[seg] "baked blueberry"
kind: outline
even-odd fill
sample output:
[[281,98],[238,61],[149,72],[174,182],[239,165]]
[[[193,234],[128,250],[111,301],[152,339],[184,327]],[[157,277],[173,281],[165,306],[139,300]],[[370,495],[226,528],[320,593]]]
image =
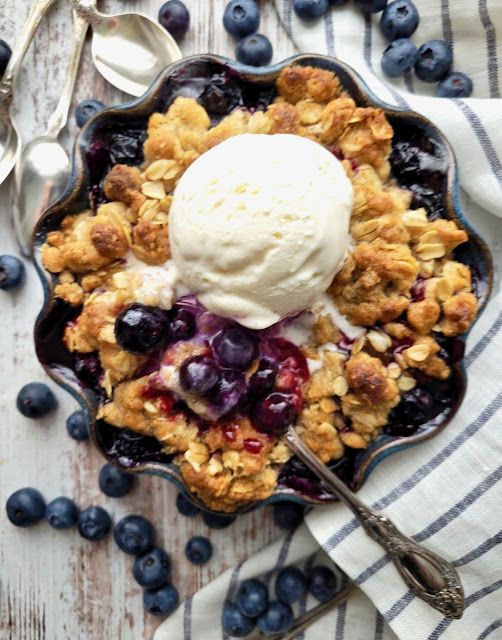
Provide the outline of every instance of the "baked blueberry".
[[390,77],[397,77],[412,69],[417,59],[417,50],[412,41],[406,38],[401,38],[393,41],[384,51],[382,56],[381,65],[383,72]]
[[328,0],[294,0],[293,5],[294,10],[299,18],[305,21],[312,21],[317,19],[326,14],[329,7]]
[[194,315],[189,310],[182,308],[177,308],[173,313],[171,317],[170,328],[170,337],[172,342],[183,340],[188,340],[194,336],[196,329],[196,325]]
[[242,614],[249,617],[256,617],[262,613],[267,609],[269,602],[269,595],[267,586],[258,579],[252,578],[253,579],[244,580],[239,587],[236,597],[236,604]]
[[161,616],[168,616],[176,609],[179,603],[179,594],[177,589],[171,584],[168,584],[155,589],[145,589],[143,595],[143,601],[145,610],[154,615]]
[[247,392],[248,388],[244,374],[238,371],[224,370],[221,375],[214,397],[212,399],[220,414],[224,415],[243,404],[247,396]]
[[123,471],[118,467],[107,462],[101,469],[98,480],[101,491],[107,496],[116,498],[126,496],[131,490],[135,481],[133,474]]
[[25,266],[17,257],[9,255],[0,255],[0,290],[9,290],[17,288],[23,283],[25,276]]
[[259,429],[266,433],[280,434],[293,422],[296,416],[296,411],[294,406],[292,397],[287,394],[277,393],[273,392],[257,402],[254,409],[254,419]]
[[280,502],[273,505],[273,517],[277,526],[283,529],[290,530],[295,528],[303,521],[304,510],[302,506],[296,503],[287,501],[288,502]]
[[78,519],[78,529],[81,536],[90,541],[98,541],[104,538],[109,532],[112,526],[111,518],[107,511],[101,507],[97,506],[92,506],[80,512]]
[[44,516],[46,506],[45,501],[41,493],[36,489],[30,487],[26,487],[16,491],[8,497],[6,504],[6,510],[7,516],[11,523],[19,527],[27,527],[38,523]]
[[234,604],[228,601],[223,605],[222,622],[223,631],[230,636],[235,637],[245,637],[251,633],[255,626],[255,620],[242,614],[238,607]]
[[207,563],[212,555],[213,551],[211,542],[208,538],[201,536],[194,536],[187,541],[185,548],[185,554],[188,560],[193,563],[198,565]]
[[293,623],[294,616],[290,605],[279,601],[270,601],[268,608],[257,618],[257,627],[266,635],[277,633],[283,633],[290,629]]
[[209,528],[214,529],[222,529],[226,528],[232,524],[236,520],[235,516],[231,516],[207,512],[203,512],[202,517],[204,522]]
[[141,555],[136,557],[133,564],[133,575],[135,579],[141,586],[149,589],[159,587],[167,583],[170,576],[171,564],[168,554],[162,549],[158,548],[154,548]]
[[34,419],[43,417],[52,411],[57,405],[57,401],[53,393],[45,383],[32,382],[22,387],[17,396],[16,405],[21,414],[26,417]]
[[419,46],[417,58],[415,65],[415,72],[418,78],[426,82],[436,82],[444,78],[450,70],[453,60],[453,53],[450,45],[446,42],[442,40],[431,40]]
[[179,493],[176,500],[176,505],[179,512],[183,515],[187,517],[193,517],[200,513],[200,509],[190,501],[181,493]]
[[366,13],[377,13],[385,9],[387,4],[387,0],[354,0],[355,5],[361,12]]
[[225,329],[215,336],[212,343],[212,348],[221,366],[233,369],[242,370],[246,370],[252,363],[256,357],[257,353],[257,348],[255,340],[251,333],[243,328],[237,326],[233,326]]
[[251,377],[249,382],[250,392],[252,396],[256,398],[272,390],[279,370],[278,365],[272,360],[268,358],[261,358],[258,365],[258,368]]
[[187,360],[181,365],[179,373],[180,382],[181,386],[185,391],[202,395],[206,394],[212,390],[218,383],[220,375],[216,364],[211,358],[203,356],[197,356]]
[[12,53],[10,46],[2,39],[0,39],[0,78],[3,76],[11,57]]
[[391,41],[400,38],[409,38],[416,30],[420,20],[418,11],[412,0],[395,0],[389,4],[385,8],[380,19],[380,27],[382,32],[387,39]]
[[101,111],[107,107],[101,102],[97,100],[92,99],[84,100],[77,105],[75,112],[76,123],[78,127],[82,127],[97,113]]
[[67,497],[61,496],[51,501],[47,506],[45,512],[45,518],[53,529],[68,529],[74,526],[78,520],[79,511],[74,501]]
[[303,572],[296,567],[286,567],[280,571],[277,577],[275,585],[275,592],[278,599],[287,604],[292,604],[298,601],[307,590],[307,581]]
[[118,344],[125,350],[131,353],[140,355],[150,353],[161,346],[169,334],[169,321],[166,313],[160,308],[137,303],[129,306],[120,313],[115,322],[115,334]]
[[139,555],[144,553],[154,546],[154,530],[152,524],[144,517],[137,515],[127,515],[118,522],[114,527],[113,536],[116,543],[123,552],[133,555]]
[[260,13],[257,4],[255,0],[231,0],[227,5],[224,12],[223,21],[223,25],[227,32],[237,38],[241,38],[257,31],[260,23]]
[[88,354],[77,354],[75,357],[74,369],[77,376],[82,383],[90,387],[95,387],[99,386],[99,382],[103,372],[99,357],[97,353],[90,353]]
[[182,39],[188,31],[190,23],[190,14],[185,4],[180,0],[169,0],[160,7],[158,17],[159,23],[177,40]]
[[66,428],[69,436],[76,441],[84,441],[89,439],[89,434],[88,421],[85,412],[81,410],[77,410],[68,417],[66,421]]
[[320,565],[312,568],[309,572],[307,577],[308,583],[308,589],[312,596],[321,602],[325,602],[331,599],[336,593],[338,589],[338,582],[336,576],[332,570],[325,566]]
[[236,59],[243,64],[257,67],[264,66],[270,63],[273,55],[273,48],[269,39],[262,34],[254,33],[240,40],[235,50]]
[[451,72],[442,80],[438,84],[436,94],[438,97],[459,98],[469,97],[472,93],[473,89],[473,84],[471,79],[466,74],[459,72]]

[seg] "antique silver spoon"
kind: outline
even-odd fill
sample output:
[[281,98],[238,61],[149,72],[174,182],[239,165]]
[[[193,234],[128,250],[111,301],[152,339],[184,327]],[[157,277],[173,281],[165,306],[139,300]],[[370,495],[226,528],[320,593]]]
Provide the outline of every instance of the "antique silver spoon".
[[387,517],[373,510],[366,505],[307,447],[294,428],[290,425],[284,437],[289,447],[320,479],[324,481],[338,498],[350,508],[369,536],[383,547],[389,556],[405,583],[414,594],[448,618],[457,619],[462,616],[465,606],[464,592],[457,572],[453,565],[436,554],[420,545],[412,539],[404,536]]
[[17,239],[22,253],[26,256],[30,255],[32,233],[35,223],[41,215],[63,192],[70,176],[70,161],[68,155],[57,138],[67,122],[68,114],[86,34],[89,24],[74,11],[73,18],[72,49],[64,86],[57,106],[48,123],[46,132],[25,145],[16,164],[12,191],[13,213]]
[[181,52],[173,37],[155,21],[144,15],[136,13],[129,13],[117,15],[105,15],[96,10],[96,0],[70,0],[79,15],[90,23],[93,29],[92,50],[93,61],[97,69],[106,80],[119,89],[134,96],[142,96],[161,71],[168,65],[182,57]]
[[13,52],[3,77],[0,82],[0,185],[7,178],[13,168],[20,151],[22,144],[20,133],[11,117],[11,108],[17,76],[23,59],[43,16],[55,0],[35,0]]

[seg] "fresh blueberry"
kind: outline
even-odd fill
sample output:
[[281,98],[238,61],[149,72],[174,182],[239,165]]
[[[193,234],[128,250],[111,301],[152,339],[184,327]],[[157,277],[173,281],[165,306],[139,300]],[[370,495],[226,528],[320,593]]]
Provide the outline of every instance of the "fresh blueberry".
[[226,7],[223,18],[223,23],[227,32],[237,38],[241,38],[257,31],[260,23],[260,13],[255,0],[231,0]]
[[90,541],[98,541],[104,538],[110,531],[112,524],[111,518],[107,511],[98,506],[92,506],[80,512],[78,519],[78,529],[81,536]]
[[155,589],[145,589],[143,596],[143,601],[145,610],[154,615],[161,616],[168,616],[176,609],[179,603],[179,595],[178,590],[172,585],[168,584]]
[[11,57],[12,51],[8,44],[2,39],[0,39],[0,78],[3,76]]
[[382,32],[387,39],[391,41],[400,38],[409,38],[416,30],[419,23],[419,13],[414,3],[410,0],[395,0],[385,7],[380,20],[380,27]]
[[168,554],[162,549],[158,548],[154,548],[135,558],[133,565],[133,575],[136,581],[143,587],[150,589],[159,587],[167,583],[170,576],[171,564]]
[[283,633],[290,629],[293,623],[293,611],[289,605],[279,601],[271,601],[265,612],[260,615],[257,620],[257,627],[266,635],[277,633]]
[[225,329],[215,336],[212,343],[212,347],[221,366],[239,370],[245,370],[249,367],[256,357],[257,349],[256,343],[252,335],[242,327],[234,326]]
[[412,69],[417,59],[417,49],[410,39],[402,38],[393,41],[384,51],[381,62],[381,66],[384,73],[390,77],[397,77]]
[[16,404],[17,408],[23,416],[34,419],[43,417],[53,410],[57,405],[57,401],[53,393],[45,383],[32,382],[22,387],[17,396]]
[[257,402],[254,409],[254,419],[259,429],[266,433],[278,434],[284,431],[295,419],[296,413],[291,396],[285,394],[273,392]]
[[273,388],[278,371],[278,365],[273,361],[267,358],[261,358],[258,365],[258,368],[255,373],[251,376],[249,384],[250,384],[250,393],[256,398],[265,394]]
[[99,487],[104,494],[110,497],[118,498],[127,495],[132,489],[134,482],[134,478],[133,474],[124,471],[116,466],[109,463],[106,463],[102,468],[99,475]]
[[273,55],[273,48],[269,39],[265,36],[261,34],[256,33],[245,37],[239,41],[235,50],[236,59],[243,64],[257,67],[264,66],[270,63]]
[[190,393],[194,393],[203,395],[208,393],[215,387],[219,380],[219,371],[214,361],[208,357],[202,356],[197,356],[187,360],[181,365],[179,375],[181,387],[186,391]]
[[221,375],[215,395],[212,399],[220,414],[223,415],[243,404],[247,396],[247,392],[248,388],[244,374],[238,371],[224,370]]
[[238,607],[234,604],[228,601],[223,605],[222,622],[223,632],[233,637],[246,637],[251,633],[255,626],[255,620],[242,614]]
[[67,529],[72,527],[77,523],[78,519],[79,511],[76,505],[70,498],[61,496],[51,501],[47,506],[45,512],[45,518],[54,529]]
[[331,599],[336,593],[338,589],[338,584],[336,576],[332,570],[325,566],[314,566],[309,572],[307,577],[308,581],[308,589],[312,596],[321,602],[325,602]]
[[97,113],[101,111],[107,107],[101,102],[97,100],[92,99],[88,99],[81,102],[77,105],[75,113],[76,123],[78,127],[82,127]]
[[168,318],[165,312],[159,308],[136,303],[131,305],[122,311],[117,318],[115,324],[115,334],[118,344],[125,350],[131,353],[142,355],[149,353],[160,347],[166,338],[169,332],[169,323]]
[[252,578],[242,582],[237,592],[236,599],[236,604],[243,615],[250,617],[256,617],[262,613],[267,609],[269,602],[268,588],[264,583],[257,579]]
[[235,516],[230,516],[219,514],[213,513],[203,512],[202,516],[204,522],[209,528],[214,529],[222,529],[226,528],[232,524],[236,520]]
[[173,313],[170,324],[171,341],[173,342],[181,340],[188,340],[194,336],[196,329],[195,319],[193,313],[183,308],[178,308]]
[[472,93],[473,89],[473,84],[471,79],[466,74],[459,72],[451,72],[442,80],[438,84],[436,94],[438,97],[457,98],[469,97]]
[[287,502],[280,502],[273,505],[273,515],[276,525],[282,529],[290,530],[295,528],[303,521],[304,510],[302,506],[293,502],[285,501]]
[[154,530],[152,525],[148,520],[141,516],[137,515],[128,515],[123,518],[115,525],[113,535],[116,543],[123,552],[133,555],[139,555],[146,552],[153,546],[154,540]]
[[293,5],[294,10],[299,18],[305,21],[314,21],[327,13],[329,6],[328,0],[294,0]]
[[44,516],[46,505],[43,497],[39,491],[31,487],[27,487],[18,490],[10,495],[6,503],[6,508],[7,516],[11,523],[19,527],[27,527],[38,523]]
[[209,561],[213,553],[212,545],[209,539],[202,536],[194,536],[187,541],[185,548],[185,554],[188,560],[193,563],[199,565],[204,564]]
[[0,290],[7,290],[14,289],[21,285],[25,277],[25,266],[17,257],[8,255],[0,255]]
[[160,24],[177,40],[182,39],[188,31],[190,23],[190,15],[188,10],[184,3],[180,0],[169,0],[160,7],[158,18]]
[[181,493],[179,493],[176,500],[176,505],[179,512],[183,515],[187,517],[193,517],[200,513],[200,509],[190,501]]
[[307,581],[303,572],[296,567],[286,567],[280,571],[277,577],[275,585],[275,592],[278,599],[287,604],[292,604],[298,601],[307,590]]
[[384,10],[387,4],[387,0],[354,0],[355,5],[361,12],[366,13],[377,13]]
[[440,40],[431,40],[421,45],[418,50],[418,56],[415,65],[415,72],[418,78],[426,82],[436,82],[444,78],[450,70],[453,60],[453,55],[451,47],[447,42]]
[[68,433],[71,438],[77,441],[84,441],[89,439],[88,421],[85,412],[81,410],[78,410],[71,414],[66,421],[66,428]]

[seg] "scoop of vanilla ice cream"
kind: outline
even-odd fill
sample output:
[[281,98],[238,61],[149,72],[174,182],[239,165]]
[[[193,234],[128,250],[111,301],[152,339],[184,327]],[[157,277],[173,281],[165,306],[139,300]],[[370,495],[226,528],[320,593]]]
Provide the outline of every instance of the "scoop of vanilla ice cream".
[[224,317],[229,317],[252,329],[261,329],[309,307],[319,295],[327,289],[343,261],[349,242],[349,223],[353,197],[352,187],[339,160],[321,145],[303,137],[286,134],[267,135],[247,134],[233,137],[221,143],[198,158],[182,176],[175,190],[169,214],[169,228],[172,256],[182,281],[210,311]]

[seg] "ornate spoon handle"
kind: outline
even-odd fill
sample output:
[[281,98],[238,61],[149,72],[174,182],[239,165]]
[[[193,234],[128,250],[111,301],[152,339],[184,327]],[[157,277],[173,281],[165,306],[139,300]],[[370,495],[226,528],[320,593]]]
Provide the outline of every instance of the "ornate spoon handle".
[[400,532],[397,528],[387,517],[372,510],[366,505],[334,474],[312,452],[303,442],[292,426],[284,435],[288,445],[294,452],[352,511],[369,536],[382,546],[391,559],[406,584],[414,594],[447,617],[457,619],[461,617],[465,607],[464,592],[457,572],[453,565],[436,554],[420,545]]

